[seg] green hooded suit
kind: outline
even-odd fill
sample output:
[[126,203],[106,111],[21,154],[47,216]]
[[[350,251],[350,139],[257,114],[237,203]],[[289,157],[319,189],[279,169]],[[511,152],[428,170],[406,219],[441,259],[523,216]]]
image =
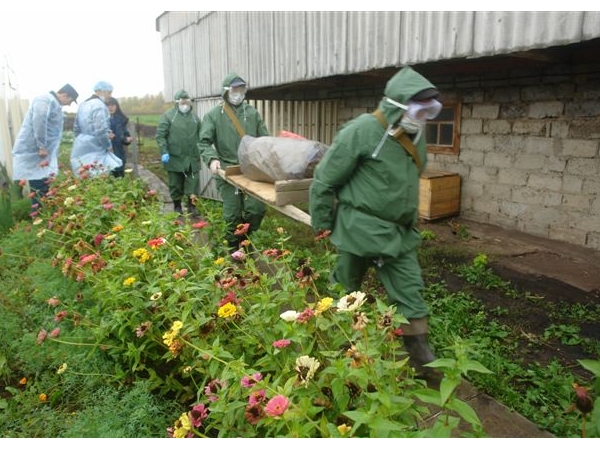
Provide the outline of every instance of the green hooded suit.
[[310,192],[310,210],[313,230],[318,231],[331,230],[331,240],[339,252],[333,279],[341,283],[348,292],[359,290],[367,269],[374,265],[392,303],[407,319],[427,316],[428,309],[421,295],[423,284],[417,256],[417,249],[421,241],[419,232],[413,228],[418,218],[419,175],[425,167],[427,156],[424,133],[415,144],[422,165],[418,168],[410,153],[386,130],[389,125],[396,126],[405,110],[387,101],[386,97],[406,105],[415,94],[436,86],[409,67],[405,67],[389,80],[378,108],[384,116],[385,126],[374,114],[363,114],[347,123],[340,129],[331,146],[315,170]]
[[198,148],[198,143],[201,121],[197,114],[191,109],[185,113],[180,112],[177,104],[160,116],[156,134],[156,141],[161,154],[169,154],[170,160],[163,166],[168,173],[169,179],[169,187],[171,199],[179,204],[184,196],[199,196],[199,186],[200,152]]
[[[225,104],[229,106],[237,118],[246,135],[257,137],[270,135],[262,118],[256,109],[244,101],[240,105],[236,106],[228,102],[227,89],[235,78],[241,78],[235,73],[231,73],[222,81],[222,103],[208,111],[203,118],[199,145],[204,163],[209,166],[212,159],[219,159],[222,170],[231,165],[238,165],[238,149],[241,139],[232,121],[224,110]],[[226,239],[231,247],[236,247],[244,237],[235,236],[234,232],[238,224],[250,223],[249,231],[254,231],[258,229],[266,211],[265,205],[258,200],[240,192],[233,186],[222,179],[219,175],[215,175],[214,179],[223,202],[223,218],[227,225]]]

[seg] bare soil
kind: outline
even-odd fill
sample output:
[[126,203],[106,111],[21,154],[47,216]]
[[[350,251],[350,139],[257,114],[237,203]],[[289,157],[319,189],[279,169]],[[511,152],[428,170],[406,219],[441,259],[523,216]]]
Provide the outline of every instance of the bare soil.
[[[552,325],[578,326],[580,339],[590,339],[600,342],[600,253],[580,247],[539,238],[490,226],[455,219],[432,223],[426,223],[421,226],[434,232],[437,238],[426,245],[440,246],[441,254],[454,255],[456,264],[471,264],[473,257],[480,253],[488,255],[489,266],[496,275],[509,282],[516,291],[523,294],[513,299],[495,290],[469,287],[491,318],[511,328],[520,341],[516,359],[521,359],[526,363],[538,363],[543,366],[555,358],[583,378],[590,378],[590,373],[581,367],[577,359],[598,359],[600,355],[588,351],[580,344],[566,345],[557,338],[544,338],[544,332]],[[443,267],[440,274],[450,292],[465,290],[465,280]],[[456,232],[461,226],[468,236],[459,237]],[[588,315],[580,313],[586,310],[591,311]],[[504,309],[509,313],[497,314]]]

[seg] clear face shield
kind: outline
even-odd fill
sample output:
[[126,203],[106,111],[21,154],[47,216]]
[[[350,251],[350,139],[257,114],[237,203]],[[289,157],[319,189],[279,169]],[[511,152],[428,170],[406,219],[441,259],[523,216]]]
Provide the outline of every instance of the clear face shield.
[[442,104],[438,101],[434,99],[430,99],[423,101],[409,101],[408,106],[389,98],[385,100],[401,109],[405,110],[407,115],[412,119],[422,121],[434,119],[441,112]]
[[[441,112],[442,104],[438,101],[432,98],[424,101],[409,101],[408,106],[389,98],[386,98],[386,101],[405,111],[398,125],[401,128],[407,133],[414,135],[413,143],[416,143],[420,138],[427,120],[434,119]],[[396,130],[391,130],[392,134]]]
[[240,104],[244,99],[247,92],[247,85],[241,85],[239,86],[230,86],[225,88],[227,92],[228,98],[231,103],[236,106]]

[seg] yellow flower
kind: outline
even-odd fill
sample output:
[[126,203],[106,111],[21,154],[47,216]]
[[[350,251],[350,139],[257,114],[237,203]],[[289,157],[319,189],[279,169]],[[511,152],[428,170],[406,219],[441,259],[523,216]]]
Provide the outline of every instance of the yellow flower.
[[174,339],[176,335],[173,332],[169,331],[167,332],[165,332],[162,337],[165,345],[170,346],[173,342]]
[[41,402],[46,402],[47,400],[47,395],[44,393],[40,393],[38,397]]
[[237,309],[236,307],[233,303],[229,302],[219,308],[218,311],[218,316],[222,318],[225,318],[233,316],[237,313]]
[[123,285],[125,286],[129,286],[133,284],[136,280],[134,277],[128,277],[123,281]]
[[57,374],[61,374],[65,372],[66,371],[68,366],[67,363],[63,363],[57,370],[56,372]]
[[224,264],[225,260],[223,257],[220,257],[214,261],[215,266],[216,265],[220,265]]
[[179,333],[179,330],[182,328],[183,324],[181,321],[175,321],[169,331],[163,334],[163,341],[166,345],[170,347],[172,345],[175,338]]
[[341,435],[343,436],[349,432],[351,431],[352,427],[344,423],[344,424],[338,426],[337,428]]
[[112,228],[113,233],[114,232],[118,232],[124,229],[124,226],[120,225],[117,225]]
[[142,248],[137,249],[133,251],[133,256],[137,258],[140,263],[144,263],[148,260],[150,259],[150,255],[148,251],[146,249]]
[[71,197],[67,197],[66,199],[65,197],[64,203],[63,201],[64,206],[68,207],[74,203],[74,199]]
[[322,299],[317,303],[316,308],[315,315],[317,315],[321,314],[327,310],[331,307],[333,303],[333,299],[330,297],[326,297]]
[[175,423],[175,428],[173,434],[173,438],[185,438],[188,433],[191,429],[191,425],[188,413],[183,413],[180,417]]
[[26,385],[27,381],[27,378],[26,377],[22,377],[24,378],[20,379],[19,384],[22,385]]

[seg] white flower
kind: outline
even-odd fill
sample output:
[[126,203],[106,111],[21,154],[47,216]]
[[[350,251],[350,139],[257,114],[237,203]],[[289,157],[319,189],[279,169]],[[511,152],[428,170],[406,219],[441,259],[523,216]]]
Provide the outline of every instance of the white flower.
[[293,310],[289,310],[280,314],[280,318],[288,322],[292,322],[296,321],[300,314],[297,311]]
[[72,185],[68,187],[67,190],[72,191],[76,189],[77,189],[77,185]]
[[67,207],[73,204],[74,203],[74,199],[71,197],[67,197],[64,201],[64,206],[68,206]]
[[366,300],[366,294],[359,291],[355,291],[343,297],[338,301],[337,305],[338,311],[352,312],[359,308]]
[[298,377],[302,385],[306,385],[313,377],[320,365],[320,363],[314,358],[306,355],[296,358],[296,365],[295,369],[298,375]]
[[37,225],[36,226],[41,224],[43,221],[42,219],[38,218],[37,219],[33,221],[33,225]]

